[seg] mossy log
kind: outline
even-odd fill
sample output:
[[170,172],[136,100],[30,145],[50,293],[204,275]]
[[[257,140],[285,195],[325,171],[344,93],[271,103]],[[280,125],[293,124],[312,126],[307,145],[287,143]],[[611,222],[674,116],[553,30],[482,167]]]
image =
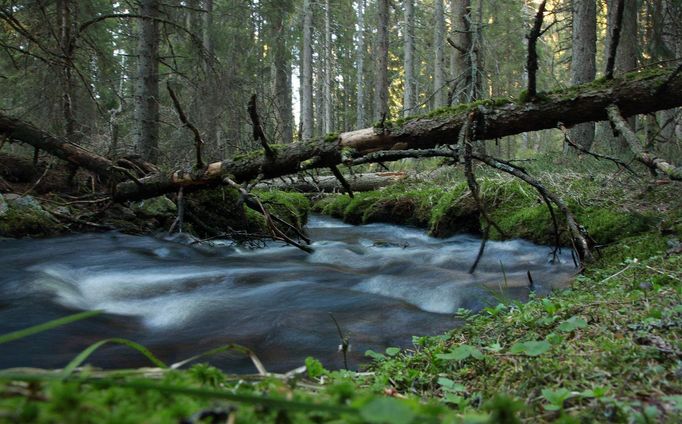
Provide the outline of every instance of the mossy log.
[[[608,119],[607,106],[616,104],[624,117],[682,106],[682,75],[668,70],[654,70],[645,72],[627,74],[620,78],[590,83],[536,96],[531,102],[514,102],[492,99],[435,111],[427,116],[415,117],[385,123],[383,128],[367,128],[277,148],[271,158],[261,153],[213,163],[199,170],[179,170],[169,173],[157,173],[135,181],[125,181],[116,185],[113,197],[118,201],[141,199],[176,191],[182,186],[190,189],[221,184],[226,175],[238,183],[259,178],[267,179],[295,173],[304,168],[327,168],[344,162],[349,154],[357,158],[369,153],[386,150],[429,149],[436,146],[457,144],[461,127],[473,117],[472,139],[483,140],[557,127],[560,123],[568,127],[581,123]],[[99,174],[110,175],[116,170],[107,159],[51,136],[27,124],[0,114],[0,132],[13,140],[30,144]]]

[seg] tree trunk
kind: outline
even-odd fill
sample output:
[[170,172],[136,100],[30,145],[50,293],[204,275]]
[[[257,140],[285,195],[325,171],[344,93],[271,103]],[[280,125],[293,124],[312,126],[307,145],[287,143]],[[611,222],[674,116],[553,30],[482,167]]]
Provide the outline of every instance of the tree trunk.
[[313,77],[312,62],[313,58],[312,45],[313,28],[312,23],[313,13],[311,0],[304,0],[303,46],[303,56],[302,71],[303,79],[302,84],[301,119],[301,125],[302,139],[307,140],[312,139],[314,130],[313,113]]
[[[305,193],[326,192],[343,192],[344,188],[337,178],[333,176],[322,176],[314,179],[310,177],[299,178],[291,177],[285,178],[284,181],[277,179],[257,185],[256,188],[270,188],[294,190]],[[345,177],[353,192],[360,192],[376,190],[389,185],[406,178],[406,173],[387,172],[385,173],[365,173],[355,174]]]
[[359,0],[358,5],[358,19],[357,46],[357,86],[356,99],[356,127],[361,128],[365,126],[365,83],[364,74],[365,44],[365,38],[364,36],[366,0]]
[[273,64],[275,76],[273,87],[276,111],[279,130],[278,135],[278,141],[284,144],[293,142],[293,120],[291,98],[291,86],[289,78],[291,71],[286,39],[287,39],[286,23],[288,18],[288,8],[281,4],[274,13],[271,25],[272,39],[274,43],[273,50]]
[[388,91],[389,87],[388,74],[388,64],[389,36],[388,32],[389,26],[389,0],[378,0],[378,21],[376,51],[375,92],[374,103],[374,117],[378,122],[388,115]]
[[[573,35],[571,73],[571,84],[576,85],[593,81],[596,75],[596,4],[594,0],[573,0],[573,27],[572,31]],[[595,128],[594,123],[587,123],[574,126],[570,131],[571,140],[589,151],[594,140]]]
[[148,18],[140,20],[140,27],[138,37],[138,72],[134,99],[135,107],[134,119],[135,123],[135,144],[137,152],[145,161],[156,163],[159,157],[158,141],[159,135],[158,123],[159,119],[159,74],[158,61],[159,39],[158,22],[154,18],[158,18],[160,13],[160,5],[159,0],[140,0],[140,14]]
[[447,103],[447,90],[445,80],[444,48],[445,38],[445,18],[443,0],[435,0],[435,37],[434,41],[435,49],[434,60],[435,58],[434,69],[434,89],[433,105],[435,109],[445,106]]
[[415,66],[414,59],[415,48],[414,41],[414,0],[405,0],[405,8],[404,13],[405,17],[404,22],[404,67],[405,71],[404,84],[403,116],[407,116],[414,114],[414,110],[416,102],[414,78],[414,70]]
[[333,132],[332,121],[333,106],[332,103],[332,42],[331,21],[331,11],[330,0],[325,0],[325,17],[324,52],[324,69],[323,92],[323,97],[324,101],[323,106],[324,111],[323,122],[323,134],[327,134]]
[[[618,75],[631,71],[637,67],[638,27],[637,19],[638,17],[638,0],[624,0],[624,10],[620,32],[620,39],[617,47],[615,59],[615,74]],[[616,153],[623,153],[629,151],[629,147],[624,137],[620,136],[616,137],[611,133],[610,128],[605,128],[606,132],[606,138],[611,147],[611,150]],[[615,23],[616,16],[616,4],[618,0],[608,0],[608,25],[609,29],[606,44],[608,53],[612,40],[612,30]],[[631,128],[636,128],[636,119],[633,117],[627,121]]]
[[450,96],[450,103],[459,103],[466,102],[469,96],[472,84],[472,65],[471,60],[473,47],[470,21],[471,17],[471,0],[451,0],[450,6],[452,23],[452,39],[455,45],[452,49],[451,62],[451,71],[452,77],[455,82],[452,87],[452,92]]

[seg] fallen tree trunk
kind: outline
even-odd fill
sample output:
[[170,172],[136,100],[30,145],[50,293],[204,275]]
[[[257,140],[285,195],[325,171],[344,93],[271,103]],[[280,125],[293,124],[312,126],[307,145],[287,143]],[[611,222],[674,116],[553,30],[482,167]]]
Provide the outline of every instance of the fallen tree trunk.
[[9,141],[16,141],[31,145],[37,149],[45,151],[61,159],[88,170],[108,179],[117,176],[117,167],[108,159],[102,156],[98,155],[70,142],[47,133],[26,122],[5,115],[0,112],[0,134],[4,135]]
[[[324,193],[335,192],[341,192],[345,189],[335,176],[322,176],[315,178],[307,176],[302,178],[286,177],[281,180],[276,179],[258,184],[255,188],[264,188],[287,189],[305,193],[313,193],[320,192]],[[405,172],[385,172],[381,173],[361,173],[345,177],[351,188],[355,192],[372,191],[392,184],[403,179],[407,176]]]
[[[373,152],[388,150],[427,149],[440,145],[457,144],[460,131],[465,122],[472,120],[471,140],[485,140],[532,131],[554,128],[560,123],[566,126],[608,119],[607,107],[616,104],[624,117],[682,106],[682,75],[673,71],[656,70],[645,73],[632,73],[611,81],[599,81],[537,96],[533,102],[513,103],[506,100],[485,100],[442,110],[423,117],[416,117],[394,123],[387,122],[384,128],[369,128],[294,144],[277,150],[270,156],[257,151],[245,156],[210,164],[202,169],[194,170],[190,168],[169,173],[157,173],[138,180],[122,182],[116,185],[113,197],[118,201],[142,199],[177,191],[181,186],[189,189],[220,184],[228,176],[239,183],[258,178],[269,179],[295,173],[304,168],[327,168]],[[0,114],[0,132],[11,140],[26,143],[109,178],[116,169],[109,160],[43,132],[28,124]]]
[[[141,184],[126,182],[119,184],[115,196],[117,200],[138,199],[175,191],[182,186],[194,187],[219,183],[223,175],[231,175],[236,182],[249,181],[261,175],[266,179],[296,173],[302,168],[325,168],[349,160],[347,153],[360,157],[369,153],[386,150],[428,149],[440,145],[457,144],[459,132],[471,113],[476,113],[472,135],[473,140],[492,139],[537,130],[556,128],[559,123],[570,126],[581,123],[608,119],[607,106],[616,103],[625,117],[682,106],[682,76],[669,71],[658,71],[645,74],[629,74],[614,80],[586,84],[547,94],[540,94],[533,103],[513,103],[505,101],[486,100],[445,109],[435,116],[417,117],[393,124],[388,123],[384,129],[370,128],[345,133],[320,140],[297,143],[277,151],[275,157],[269,158],[262,154],[210,164],[206,169],[197,171],[181,170],[168,174],[158,174],[140,180]],[[660,86],[667,86],[664,92],[656,94]]]

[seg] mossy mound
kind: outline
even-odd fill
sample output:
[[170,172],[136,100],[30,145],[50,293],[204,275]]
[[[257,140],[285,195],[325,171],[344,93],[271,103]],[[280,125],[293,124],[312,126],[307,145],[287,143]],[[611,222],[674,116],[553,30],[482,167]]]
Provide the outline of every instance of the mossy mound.
[[11,194],[4,196],[0,195],[0,236],[9,237],[44,237],[57,234],[60,230],[60,224],[46,211],[45,211],[37,200],[31,196],[20,196]]
[[[309,212],[311,208],[311,203],[303,194],[276,190],[258,190],[253,193],[262,203],[271,215],[274,215],[290,224],[301,232],[307,221]],[[247,229],[253,232],[264,233],[268,232],[266,223],[262,215],[248,208],[245,208],[245,213],[247,220]],[[290,229],[286,228],[280,228],[288,234],[292,235]]]

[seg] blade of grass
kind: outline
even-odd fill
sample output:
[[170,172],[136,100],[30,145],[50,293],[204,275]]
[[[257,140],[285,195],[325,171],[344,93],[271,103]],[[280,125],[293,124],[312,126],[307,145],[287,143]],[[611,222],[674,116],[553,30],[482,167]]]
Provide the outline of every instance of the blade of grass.
[[175,363],[170,366],[171,369],[178,369],[187,364],[201,358],[218,354],[227,351],[237,351],[249,357],[260,375],[267,375],[268,373],[260,360],[252,350],[243,346],[235,344],[230,344],[215,348],[200,354],[191,357],[182,361]]
[[2,344],[27,337],[45,331],[81,320],[93,317],[102,313],[99,309],[94,311],[88,311],[75,314],[60,318],[44,323],[24,329],[2,335],[0,335],[0,344]]
[[[203,398],[224,399],[246,404],[257,405],[283,410],[314,411],[320,411],[339,414],[358,414],[358,409],[352,407],[320,403],[272,398],[262,396],[234,393],[227,390],[219,390],[200,388],[182,387],[173,385],[159,384],[147,381],[122,381],[118,379],[96,379],[71,376],[66,381],[102,387],[108,387],[112,386],[142,390],[152,390],[165,393],[184,395]],[[47,375],[12,373],[0,372],[0,380],[31,382],[45,382],[61,380],[61,375]]]
[[71,361],[64,369],[62,373],[62,377],[65,378],[72,374],[75,369],[79,366],[91,355],[102,346],[106,344],[119,344],[124,345],[137,351],[147,358],[151,362],[160,368],[169,368],[145,347],[135,342],[125,339],[117,338],[108,339],[102,340],[91,345],[84,350]]

